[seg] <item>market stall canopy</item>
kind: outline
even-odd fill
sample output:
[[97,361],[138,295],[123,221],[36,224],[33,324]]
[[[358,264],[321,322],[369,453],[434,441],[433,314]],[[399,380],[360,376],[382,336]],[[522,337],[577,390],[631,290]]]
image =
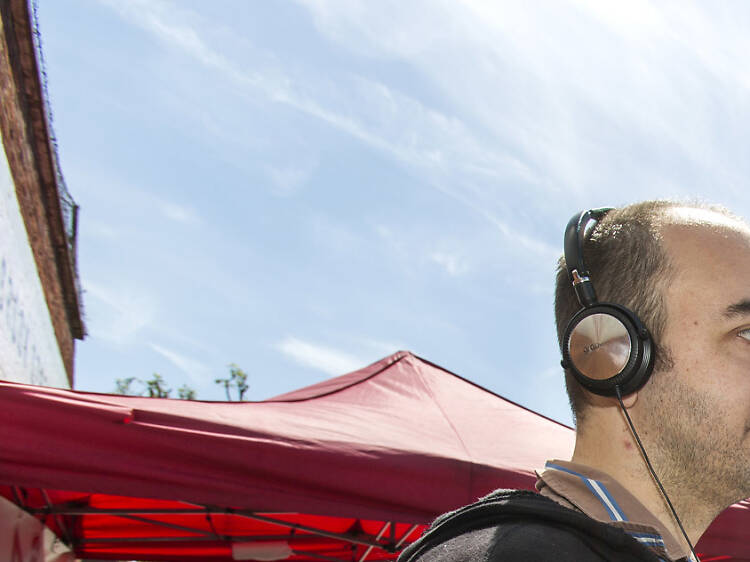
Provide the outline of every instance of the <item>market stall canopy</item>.
[[[0,481],[3,494],[39,517],[73,545],[79,557],[105,559],[192,560],[382,560],[395,558],[394,552],[416,538],[421,528],[438,514],[470,502],[497,487],[532,488],[534,472],[548,457],[567,458],[572,453],[573,430],[513,403],[408,352],[400,352],[358,371],[262,402],[218,403],[95,394],[0,382]],[[728,539],[719,536],[716,548],[726,547]]]
[[[407,352],[400,352],[358,371],[262,402],[220,403],[95,394],[8,383],[0,384],[0,478],[3,484],[28,490],[73,490],[79,493],[60,497],[70,507],[57,510],[58,518],[82,515],[93,503],[104,509],[123,509],[132,515],[139,501],[112,497],[142,498],[145,506],[156,510],[148,500],[178,500],[183,503],[171,509],[198,509],[202,522],[209,509],[215,526],[227,508],[257,513],[307,514],[320,518],[337,518],[336,532],[344,533],[356,523],[380,530],[385,522],[394,522],[383,541],[399,541],[406,530],[430,521],[437,514],[472,501],[496,487],[532,487],[534,468],[542,466],[546,456],[569,456],[574,436],[570,428],[523,408]],[[115,529],[111,515],[107,523],[100,519],[96,531],[83,527],[84,536],[78,536],[78,553],[104,557],[105,543],[87,541],[93,532],[123,538],[129,532],[145,533],[133,520],[116,519],[123,529]],[[43,509],[45,503],[31,492],[21,500]],[[252,534],[252,529],[238,525],[237,530],[243,536]],[[67,532],[74,535],[81,524],[76,519]]]

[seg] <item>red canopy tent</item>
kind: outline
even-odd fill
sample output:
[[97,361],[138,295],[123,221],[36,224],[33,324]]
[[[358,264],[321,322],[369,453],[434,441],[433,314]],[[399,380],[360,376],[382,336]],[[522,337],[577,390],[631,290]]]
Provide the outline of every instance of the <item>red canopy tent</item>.
[[[241,403],[193,402],[77,392],[0,382],[0,481],[4,495],[38,517],[71,543],[80,558],[171,560],[391,560],[399,549],[417,537],[424,525],[437,514],[472,501],[496,487],[532,487],[533,469],[552,457],[568,457],[573,447],[572,429],[521,407],[409,353],[400,352],[358,371],[263,402]],[[747,519],[745,506],[736,506],[702,552],[735,557],[706,559],[750,560],[750,552],[737,533]]]

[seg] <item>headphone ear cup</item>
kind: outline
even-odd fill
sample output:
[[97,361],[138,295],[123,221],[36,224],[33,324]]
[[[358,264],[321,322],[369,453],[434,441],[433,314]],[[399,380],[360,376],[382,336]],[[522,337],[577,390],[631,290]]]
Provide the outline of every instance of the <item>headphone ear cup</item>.
[[649,333],[634,313],[625,307],[611,303],[601,303],[580,310],[568,323],[563,340],[563,366],[570,371],[581,385],[593,393],[604,396],[615,396],[618,386],[622,395],[630,394],[641,388],[647,381],[653,369],[652,341]]

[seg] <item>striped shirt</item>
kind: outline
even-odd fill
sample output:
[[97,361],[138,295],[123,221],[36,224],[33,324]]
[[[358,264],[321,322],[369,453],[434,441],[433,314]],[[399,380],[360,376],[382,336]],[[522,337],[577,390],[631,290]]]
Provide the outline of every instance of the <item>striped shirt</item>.
[[587,466],[559,460],[551,460],[546,463],[544,471],[537,471],[538,480],[535,488],[543,495],[567,507],[584,513],[593,519],[620,527],[637,540],[650,548],[666,562],[683,559],[692,560],[689,550],[678,542],[656,517],[641,504],[634,496],[607,474]]

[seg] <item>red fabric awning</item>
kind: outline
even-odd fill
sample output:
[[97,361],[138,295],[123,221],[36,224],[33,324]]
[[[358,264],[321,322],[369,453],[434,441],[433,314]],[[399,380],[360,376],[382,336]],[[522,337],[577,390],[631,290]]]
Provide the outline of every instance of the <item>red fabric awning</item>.
[[[393,551],[417,537],[422,526],[438,514],[470,502],[497,487],[532,488],[534,468],[542,467],[546,458],[569,458],[574,439],[572,429],[521,407],[409,353],[402,351],[358,371],[262,402],[236,403],[197,402],[87,393],[0,382],[0,481],[4,494],[38,516],[75,546],[78,556],[103,559],[196,560],[229,560],[234,559],[349,560],[394,559]],[[727,554],[727,541],[720,537],[710,552]]]

